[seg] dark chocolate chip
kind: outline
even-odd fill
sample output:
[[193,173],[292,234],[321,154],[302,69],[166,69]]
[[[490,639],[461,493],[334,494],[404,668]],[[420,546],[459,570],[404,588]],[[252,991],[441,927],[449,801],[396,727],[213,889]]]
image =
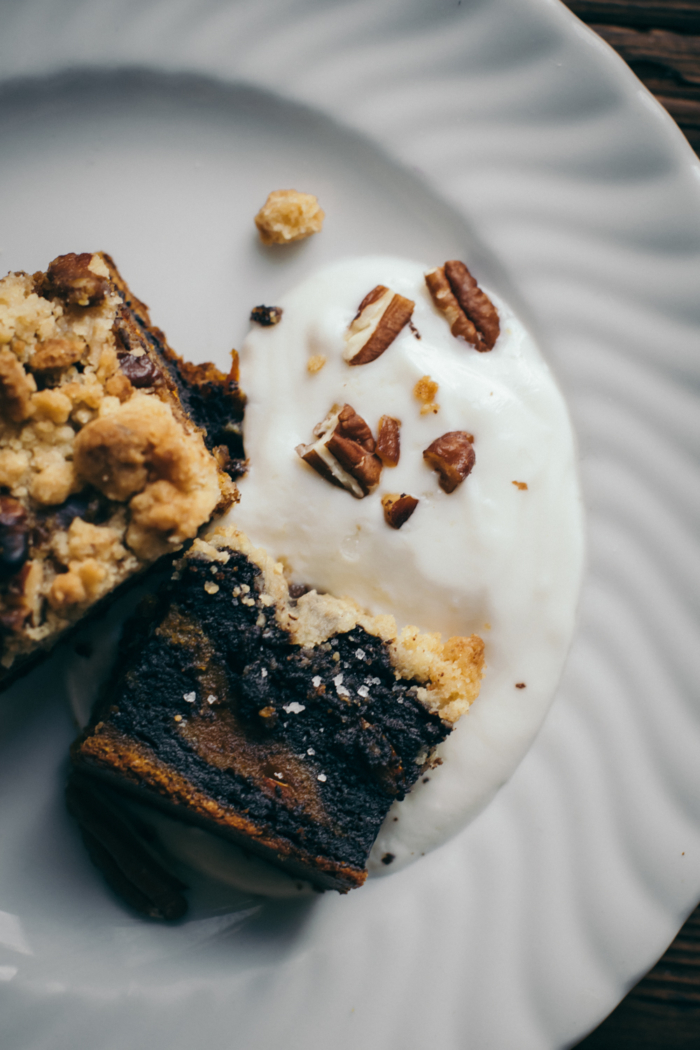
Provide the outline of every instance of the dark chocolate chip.
[[55,509],[54,514],[54,521],[59,528],[67,529],[75,518],[87,519],[90,514],[90,497],[86,494],[76,494],[71,496],[62,504]]
[[121,370],[127,377],[135,388],[153,387],[161,377],[161,373],[158,367],[148,354],[144,353],[140,356],[129,354],[119,355],[119,365]]
[[260,305],[252,309],[250,316],[250,320],[265,327],[272,326],[278,324],[282,317],[283,309],[279,307]]

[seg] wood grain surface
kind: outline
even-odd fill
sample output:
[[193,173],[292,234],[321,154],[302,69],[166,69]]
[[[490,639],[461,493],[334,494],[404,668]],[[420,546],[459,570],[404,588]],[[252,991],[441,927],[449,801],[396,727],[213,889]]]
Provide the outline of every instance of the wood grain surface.
[[[700,0],[565,0],[568,7],[613,47],[674,118],[696,152],[700,154]],[[700,1050],[700,905],[691,916],[663,957],[601,1025],[578,1045],[577,1050]]]
[[630,66],[640,79],[674,117],[695,150],[700,153],[700,0],[584,0],[567,0],[567,6],[613,47]]

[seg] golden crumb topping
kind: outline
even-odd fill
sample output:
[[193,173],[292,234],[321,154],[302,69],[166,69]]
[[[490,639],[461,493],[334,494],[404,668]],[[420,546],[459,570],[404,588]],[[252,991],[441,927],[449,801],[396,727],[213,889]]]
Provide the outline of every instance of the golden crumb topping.
[[325,216],[315,196],[291,189],[270,192],[265,204],[256,215],[254,220],[263,243],[267,245],[289,243],[306,238],[315,233],[320,232]]
[[[129,308],[129,293],[107,255],[64,255],[53,261],[45,274],[12,273],[0,281],[0,498],[0,517],[0,622],[5,629],[1,665],[9,668],[16,657],[55,638],[90,605],[163,554],[172,552],[195,533],[230,496],[231,483],[205,445],[203,433],[184,414],[175,388],[153,358],[149,369],[138,362],[151,360],[147,332]],[[131,324],[137,342],[124,341],[124,324]]]

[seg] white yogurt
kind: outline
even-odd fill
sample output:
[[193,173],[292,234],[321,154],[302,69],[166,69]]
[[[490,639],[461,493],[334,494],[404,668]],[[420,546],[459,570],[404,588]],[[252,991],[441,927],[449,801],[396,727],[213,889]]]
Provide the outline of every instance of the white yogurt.
[[[256,543],[290,564],[295,580],[355,601],[372,613],[393,613],[400,628],[408,623],[447,636],[477,633],[485,639],[487,666],[480,697],[439,750],[444,763],[391,810],[371,856],[370,871],[389,872],[443,842],[480,811],[515,768],[532,741],[552,699],[572,635],[583,560],[583,520],[572,428],[563,398],[533,339],[505,303],[485,288],[500,312],[501,334],[492,352],[480,353],[451,335],[446,319],[434,308],[423,278],[429,266],[395,258],[373,257],[342,261],[318,272],[273,305],[283,307],[282,322],[271,328],[253,327],[241,352],[241,383],[248,396],[243,437],[252,468],[240,484],[242,499],[230,517]],[[312,441],[312,431],[335,403],[349,403],[375,431],[383,413],[401,419],[401,458],[398,467],[384,470],[378,490],[361,501],[324,480],[297,457],[295,446]],[[382,356],[368,365],[349,366],[343,358],[344,334],[365,294],[380,283],[416,302],[413,318],[420,340],[407,326]],[[421,453],[436,438],[453,429],[473,433],[476,463],[471,475],[449,496],[439,488],[437,476],[425,463]],[[386,526],[380,499],[383,492],[407,492],[420,500],[416,511],[399,532]],[[439,413],[423,415],[412,390],[424,374],[438,383]],[[313,374],[306,368],[309,357],[325,355],[325,367]],[[390,868],[380,863],[387,851],[396,857]]]
[[[451,335],[445,318],[434,308],[422,277],[429,266],[394,258],[373,257],[342,261],[318,273],[274,304],[283,308],[282,322],[271,328],[254,327],[241,350],[241,383],[248,396],[244,436],[251,469],[240,485],[242,499],[229,518],[275,557],[287,559],[295,580],[356,601],[373,614],[392,613],[400,628],[409,623],[447,636],[477,633],[485,639],[487,666],[479,698],[438,751],[444,762],[390,810],[369,860],[371,874],[388,874],[445,841],[478,813],[514,770],[532,741],[552,700],[572,634],[583,561],[583,521],[572,429],[563,397],[530,335],[504,302],[485,288],[500,312],[501,334],[493,351],[481,354]],[[378,490],[361,500],[325,481],[297,457],[295,446],[312,441],[312,431],[335,403],[350,403],[375,431],[383,413],[401,419],[401,456],[398,468],[384,469]],[[171,853],[214,878],[242,890],[272,896],[294,896],[311,889],[215,837],[153,815],[159,835]],[[343,358],[344,334],[365,294],[378,284],[385,284],[416,303],[413,320],[421,339],[406,327],[382,356],[366,366],[349,366]],[[437,437],[453,429],[473,433],[476,462],[471,475],[449,496],[439,488],[437,476],[423,461],[422,452]],[[75,711],[83,717],[115,652],[120,611],[114,609],[114,624],[88,628],[96,649],[91,660],[75,657],[67,681]],[[406,492],[420,499],[417,510],[399,532],[386,525],[380,500],[384,492]],[[422,415],[412,389],[424,374],[438,382],[438,414]],[[320,372],[308,373],[307,361],[318,354],[328,359]],[[387,852],[396,858],[389,867],[380,861]]]

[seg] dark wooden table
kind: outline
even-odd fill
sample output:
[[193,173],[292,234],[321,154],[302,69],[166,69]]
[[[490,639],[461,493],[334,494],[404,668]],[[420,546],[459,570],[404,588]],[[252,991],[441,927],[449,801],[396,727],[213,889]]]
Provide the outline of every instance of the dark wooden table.
[[[611,45],[627,62],[638,77],[666,108],[685,134],[694,150],[700,154],[700,0],[565,0],[568,7]],[[700,1050],[700,910],[698,906],[662,958],[603,1023],[578,1045],[577,1050]]]

